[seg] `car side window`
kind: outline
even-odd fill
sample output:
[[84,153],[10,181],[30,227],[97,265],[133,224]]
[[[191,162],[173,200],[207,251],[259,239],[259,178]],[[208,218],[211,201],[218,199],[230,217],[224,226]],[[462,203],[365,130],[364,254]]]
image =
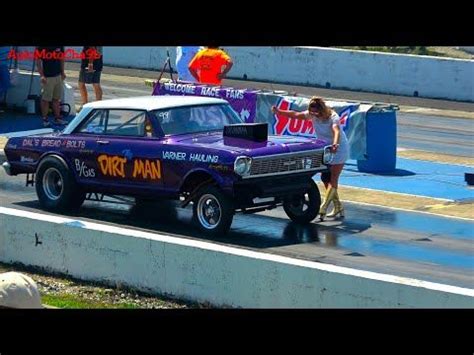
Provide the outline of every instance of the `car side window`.
[[225,125],[242,122],[238,115],[232,109],[229,105],[219,104],[212,104],[208,105],[202,105],[177,107],[161,110],[154,111],[160,125],[165,135],[183,134],[199,132],[204,132],[212,130],[221,130]]
[[191,120],[192,112],[191,108],[187,107],[179,107],[161,111],[157,114],[158,120],[165,134],[170,135],[183,133],[186,129],[192,131],[192,122]]
[[108,120],[106,130],[106,135],[130,136],[145,136],[145,126],[146,114],[144,111],[122,110],[109,110],[108,116]]
[[144,136],[145,134],[146,111],[128,110],[113,110],[96,110],[78,130],[79,133],[121,136]]
[[95,110],[87,120],[84,124],[83,123],[77,132],[83,133],[94,134],[104,134],[105,130],[106,123],[107,117],[107,110]]

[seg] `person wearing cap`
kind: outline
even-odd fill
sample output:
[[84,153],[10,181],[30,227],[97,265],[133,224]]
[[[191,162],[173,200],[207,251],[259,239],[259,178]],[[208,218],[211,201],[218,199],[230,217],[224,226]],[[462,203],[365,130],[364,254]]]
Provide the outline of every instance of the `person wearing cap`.
[[208,46],[196,54],[189,64],[189,70],[199,83],[204,84],[217,85],[221,85],[222,80],[231,69],[233,65],[233,62],[229,55],[227,55],[225,51],[217,47]]
[[19,308],[23,309],[44,308],[41,302],[41,297],[36,284],[29,276],[16,272],[0,273],[0,308]]

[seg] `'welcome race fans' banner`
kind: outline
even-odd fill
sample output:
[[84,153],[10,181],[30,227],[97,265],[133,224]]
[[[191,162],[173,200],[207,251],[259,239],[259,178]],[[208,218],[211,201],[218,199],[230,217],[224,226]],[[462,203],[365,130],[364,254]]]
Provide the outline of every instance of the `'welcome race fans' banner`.
[[243,121],[247,123],[251,122],[255,122],[256,113],[257,91],[242,89],[227,88],[212,86],[176,83],[174,82],[166,82],[164,83],[157,83],[154,87],[152,95],[182,95],[201,96],[221,98],[227,100],[235,111],[239,114]]

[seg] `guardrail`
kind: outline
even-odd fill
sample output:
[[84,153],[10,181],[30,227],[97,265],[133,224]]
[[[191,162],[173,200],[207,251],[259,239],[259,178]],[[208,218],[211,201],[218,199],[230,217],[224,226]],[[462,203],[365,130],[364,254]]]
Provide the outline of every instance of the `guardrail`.
[[199,302],[208,302],[216,306],[259,308],[389,307],[474,308],[474,290],[389,275],[381,274],[219,245],[208,242],[181,238],[68,218],[0,207],[0,261],[7,263],[19,262],[28,265],[32,265],[85,280],[92,280],[112,285],[119,283],[147,292],[156,293]]

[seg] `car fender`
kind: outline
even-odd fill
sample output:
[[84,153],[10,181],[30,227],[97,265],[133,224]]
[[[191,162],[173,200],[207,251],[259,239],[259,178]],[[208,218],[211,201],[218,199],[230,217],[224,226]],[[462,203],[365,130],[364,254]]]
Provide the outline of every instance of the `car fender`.
[[49,151],[51,152],[46,152],[42,154],[38,161],[36,168],[36,172],[37,171],[43,162],[45,158],[52,157],[53,157],[59,160],[66,168],[71,169],[73,168],[67,163],[67,159],[60,153],[56,152],[53,152]]
[[182,189],[185,182],[191,174],[198,173],[200,172],[203,173],[210,175],[213,180],[222,188],[233,182],[232,178],[228,176],[223,176],[216,171],[214,171],[210,169],[206,169],[201,167],[196,167],[198,168],[192,169],[186,173],[184,177],[182,178],[179,189],[181,190]]

